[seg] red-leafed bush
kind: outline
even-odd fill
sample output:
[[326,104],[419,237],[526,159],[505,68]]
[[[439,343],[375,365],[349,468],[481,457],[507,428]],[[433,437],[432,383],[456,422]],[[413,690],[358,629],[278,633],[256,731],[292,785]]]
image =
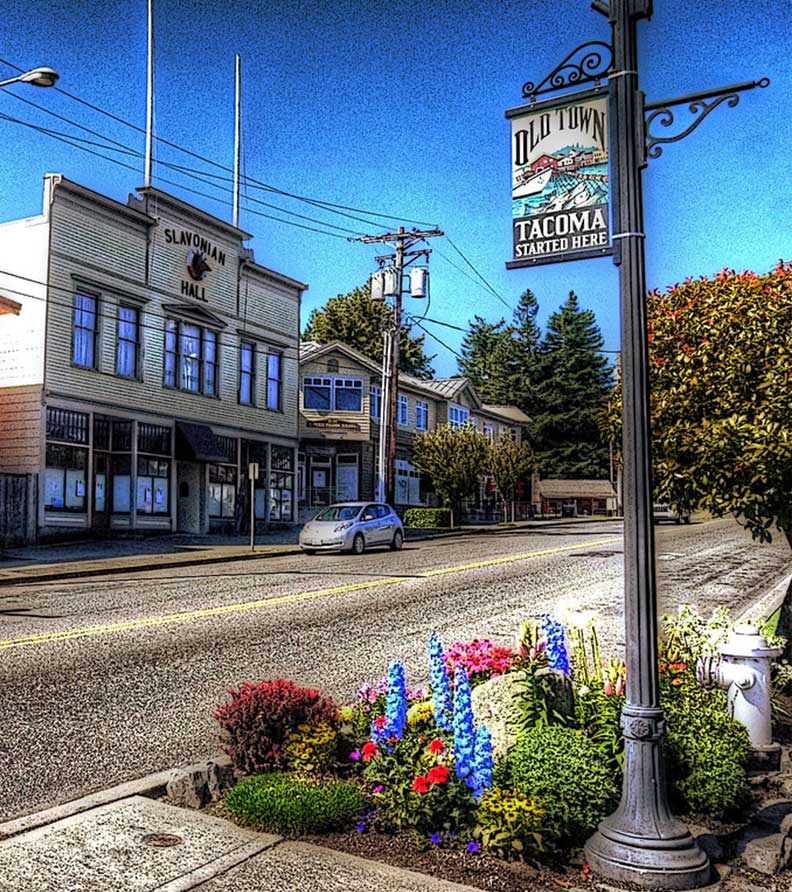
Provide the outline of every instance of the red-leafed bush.
[[254,684],[246,682],[238,690],[228,689],[231,699],[218,707],[213,716],[223,729],[224,748],[237,770],[250,774],[261,771],[274,770],[286,767],[289,735],[301,725],[313,726],[324,721],[336,729],[338,725],[338,710],[332,700],[323,696],[319,691],[300,687],[287,679],[275,679]]

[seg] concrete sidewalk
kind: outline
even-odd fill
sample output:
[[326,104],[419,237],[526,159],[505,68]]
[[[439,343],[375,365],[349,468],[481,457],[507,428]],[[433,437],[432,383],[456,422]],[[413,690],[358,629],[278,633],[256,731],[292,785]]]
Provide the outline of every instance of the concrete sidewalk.
[[[262,535],[253,552],[243,537],[193,537],[177,535],[159,538],[123,539],[65,543],[10,549],[0,553],[0,587],[5,586],[201,565],[280,557],[299,554],[300,550],[296,542],[299,531],[295,528]],[[598,522],[611,522],[616,519],[595,517],[522,521],[509,526],[487,525],[474,525],[448,530],[405,530],[405,540],[413,541],[470,535],[502,535],[535,528],[548,529],[558,525],[571,525]]]
[[243,829],[222,819],[136,795],[65,818],[0,842],[0,892],[187,892],[197,887],[209,892],[372,892],[476,892],[471,888],[313,845],[288,841],[273,835]]

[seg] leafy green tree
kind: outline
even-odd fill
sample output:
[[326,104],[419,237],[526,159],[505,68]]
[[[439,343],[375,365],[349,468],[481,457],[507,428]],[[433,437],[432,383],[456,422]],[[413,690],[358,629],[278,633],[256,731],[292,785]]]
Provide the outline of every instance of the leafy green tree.
[[[650,292],[648,304],[652,438],[655,496],[679,510],[704,509],[719,517],[731,513],[760,541],[770,541],[773,526],[785,534],[792,547],[792,262],[780,262],[775,269],[763,275],[723,270],[713,278],[687,279],[684,284],[671,286],[665,293]],[[621,441],[621,386],[615,386],[609,405],[606,428],[617,443]]]
[[604,478],[609,473],[609,456],[607,440],[601,436],[601,413],[607,401],[612,382],[612,374],[606,358],[600,353],[604,342],[592,310],[580,310],[576,293],[570,292],[568,299],[549,319],[546,333],[538,351],[536,369],[537,382],[533,390],[534,405],[528,411],[532,418],[533,444],[539,470],[544,477],[574,478]]
[[479,476],[485,469],[489,442],[470,425],[458,427],[443,425],[433,430],[416,436],[414,462],[415,466],[430,477],[435,491],[452,513],[451,523],[453,527],[462,499],[477,492]]
[[[314,309],[311,313],[302,336],[304,340],[325,343],[338,340],[356,349],[379,364],[382,360],[383,333],[392,320],[392,310],[386,302],[371,299],[370,285],[367,283],[346,294],[340,294],[329,299],[324,307]],[[428,380],[433,377],[434,371],[431,365],[432,356],[427,356],[424,350],[424,335],[412,337],[409,325],[402,325],[400,339],[400,371]]]
[[508,519],[508,508],[511,507],[511,519],[514,520],[514,503],[519,482],[533,471],[533,455],[527,444],[523,443],[518,444],[509,437],[502,437],[499,441],[490,445],[487,460],[487,470],[491,473],[497,489],[504,503],[504,516]]

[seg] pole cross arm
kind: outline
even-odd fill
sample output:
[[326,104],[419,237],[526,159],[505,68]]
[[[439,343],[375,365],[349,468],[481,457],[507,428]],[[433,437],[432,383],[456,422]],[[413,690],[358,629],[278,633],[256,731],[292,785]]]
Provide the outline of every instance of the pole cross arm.
[[[724,103],[732,109],[739,103],[739,93],[759,87],[766,88],[770,82],[768,78],[763,78],[757,81],[744,82],[711,90],[688,94],[680,97],[645,104],[644,111],[649,113],[645,120],[645,150],[648,158],[659,158],[663,151],[663,144],[680,141],[693,132],[714,109]],[[688,111],[695,116],[692,122],[679,133],[667,137],[651,132],[652,125],[656,123],[665,128],[672,127],[676,121],[672,108],[680,105],[688,105]]]
[[[607,74],[611,66],[612,50],[610,44],[600,41],[589,41],[578,46],[537,85],[530,80],[522,86],[522,97],[531,99],[538,95],[598,80]],[[583,50],[587,50],[575,61],[575,57]]]

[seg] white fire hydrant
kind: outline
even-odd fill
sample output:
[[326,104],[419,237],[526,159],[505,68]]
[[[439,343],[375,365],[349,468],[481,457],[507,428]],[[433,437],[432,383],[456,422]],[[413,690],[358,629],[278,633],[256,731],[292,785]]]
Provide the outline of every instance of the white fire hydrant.
[[738,624],[734,628],[728,640],[721,648],[720,655],[701,657],[697,664],[697,677],[699,685],[706,688],[718,687],[727,691],[730,716],[746,726],[756,762],[766,770],[777,770],[780,764],[781,746],[772,740],[770,689],[770,662],[782,653],[783,648],[768,646],[758,627],[747,624]]

